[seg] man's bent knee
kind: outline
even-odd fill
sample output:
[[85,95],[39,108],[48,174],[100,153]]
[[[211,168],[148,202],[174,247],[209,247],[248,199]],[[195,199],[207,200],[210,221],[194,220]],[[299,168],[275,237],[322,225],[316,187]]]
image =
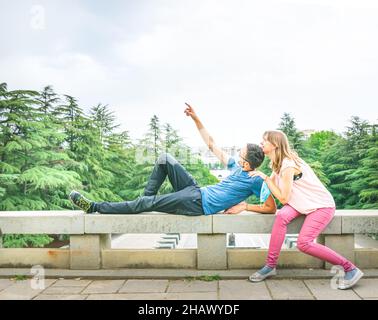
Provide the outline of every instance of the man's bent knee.
[[177,163],[177,161],[171,154],[167,153],[161,153],[158,158],[157,161],[158,164],[164,164],[164,165],[168,163],[173,165],[173,164]]

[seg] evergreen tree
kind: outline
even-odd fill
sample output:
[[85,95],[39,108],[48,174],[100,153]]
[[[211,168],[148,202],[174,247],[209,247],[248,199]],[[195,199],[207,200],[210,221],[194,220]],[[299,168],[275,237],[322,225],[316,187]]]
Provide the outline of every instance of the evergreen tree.
[[115,124],[115,119],[114,112],[110,111],[108,105],[99,104],[90,110],[90,117],[97,128],[99,132],[101,144],[105,145],[109,142],[108,140],[116,128],[120,126]]
[[162,144],[161,139],[161,133],[160,122],[159,118],[155,115],[151,118],[150,124],[149,125],[150,129],[147,135],[148,139],[152,140],[153,149],[155,157],[155,161],[156,161],[159,155],[161,148]]
[[60,101],[59,95],[55,93],[52,87],[53,86],[46,86],[40,93],[39,97],[35,98],[40,104],[40,108],[44,115],[47,115],[53,112],[54,112],[55,105]]
[[82,130],[86,127],[87,123],[87,118],[85,117],[83,109],[79,106],[77,100],[73,97],[68,95],[64,95],[65,100],[66,104],[62,104],[55,108],[53,113],[56,118],[63,125],[66,136],[66,141],[68,144],[70,152],[75,152],[77,148],[77,144],[81,139],[83,132]]
[[173,128],[169,123],[166,123],[163,128],[164,132],[164,142],[165,152],[170,154],[171,150],[175,151],[176,152],[179,147],[182,142],[182,138],[179,137],[178,132],[178,131]]
[[0,151],[2,160],[0,171],[0,179],[6,182],[5,192],[6,196],[1,202],[1,210],[39,210],[51,208],[55,209],[62,208],[59,204],[67,205],[68,200],[53,202],[51,197],[61,188],[65,189],[79,184],[78,176],[74,172],[66,171],[61,162],[69,158],[57,148],[62,140],[62,136],[49,126],[50,119],[44,112],[43,106],[40,105],[38,99],[39,93],[30,91],[15,91],[3,92],[2,101],[2,117],[4,121],[1,132],[6,132],[6,137]]
[[[335,140],[335,143],[325,153],[324,159],[325,165],[324,165],[327,176],[330,180],[329,186],[339,208],[357,208],[360,206],[359,195],[359,189],[363,187],[362,183],[355,174],[356,171],[359,167],[362,160],[366,155],[367,145],[366,145],[368,130],[368,123],[357,117],[353,117],[351,120],[351,126],[347,127],[347,130],[344,135]],[[359,187],[355,184],[359,184]]]
[[368,125],[368,133],[365,137],[361,148],[366,148],[364,155],[359,162],[359,168],[349,176],[353,179],[351,185],[354,192],[358,193],[359,199],[358,207],[362,207],[364,209],[378,208],[378,139],[376,131],[377,125]]
[[[59,193],[80,183],[77,176],[74,172],[66,171],[60,162],[68,158],[56,148],[62,138],[50,125],[50,119],[45,111],[46,105],[41,104],[38,92],[25,90],[7,91],[6,85],[1,85],[1,120],[0,128],[2,145],[0,147],[1,160],[0,167],[0,183],[1,187],[0,202],[0,210],[14,211],[19,210],[38,210],[61,209],[67,206],[68,200],[59,197]],[[40,246],[52,240],[47,235],[39,236],[7,235],[4,240],[5,244],[12,246],[12,243],[29,243]]]
[[286,134],[288,138],[292,148],[301,156],[305,153],[304,146],[304,142],[303,144],[304,138],[303,133],[297,130],[294,118],[288,113],[283,113],[285,114],[281,117],[281,121],[279,125],[278,129],[282,131]]

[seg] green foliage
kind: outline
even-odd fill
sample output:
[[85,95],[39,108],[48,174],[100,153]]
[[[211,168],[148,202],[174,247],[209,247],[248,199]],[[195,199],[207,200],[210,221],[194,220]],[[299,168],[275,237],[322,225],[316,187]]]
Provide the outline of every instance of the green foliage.
[[285,114],[281,117],[281,121],[278,129],[282,131],[286,134],[288,138],[292,148],[297,151],[300,156],[303,156],[305,152],[304,147],[304,136],[302,132],[298,131],[296,127],[294,118],[288,113],[283,113]]
[[34,247],[41,247],[41,248],[50,243],[53,239],[47,235],[4,235],[3,238],[3,244],[4,248],[13,248]]
[[185,281],[189,282],[196,281],[204,281],[208,282],[217,281],[221,280],[221,276],[217,274],[213,275],[206,275],[194,277],[187,277],[186,276]]
[[331,131],[324,131],[316,132],[310,136],[307,140],[303,140],[303,136],[296,129],[294,120],[290,115],[285,114],[280,125],[280,129],[286,132],[292,144],[297,147],[302,158],[306,160],[320,179],[328,188],[334,197],[338,208],[360,208],[365,209],[378,208],[378,143],[376,131],[377,124],[371,124],[357,117],[352,117],[345,133],[341,134],[337,134]]
[[[0,87],[0,211],[19,211],[76,209],[67,198],[71,189],[78,189],[89,198],[98,201],[121,201],[134,199],[142,195],[156,159],[160,153],[184,150],[190,155],[190,151],[183,143],[177,131],[169,124],[161,125],[160,120],[156,115],[152,117],[145,136],[134,146],[127,131],[115,132],[119,126],[113,113],[107,105],[97,104],[86,114],[75,98],[68,95],[59,96],[51,86],[47,86],[40,92],[25,90],[9,91],[6,84],[2,83]],[[4,245],[8,247],[41,246],[47,245],[52,238],[36,235],[5,235]],[[217,182],[203,163],[197,162],[188,168],[199,183],[205,185]],[[137,151],[144,148],[150,151],[150,157],[141,157],[148,162],[137,161]],[[159,193],[167,193],[172,191],[170,184],[166,180]]]

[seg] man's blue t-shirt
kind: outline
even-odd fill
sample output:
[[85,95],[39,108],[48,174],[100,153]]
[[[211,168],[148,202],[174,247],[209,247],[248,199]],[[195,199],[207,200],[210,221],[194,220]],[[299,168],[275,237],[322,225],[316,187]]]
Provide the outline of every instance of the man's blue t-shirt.
[[220,183],[201,188],[203,210],[206,215],[214,214],[240,203],[253,194],[259,197],[264,182],[262,178],[258,176],[254,177],[250,177],[247,171],[243,171],[241,167],[236,162],[234,158],[230,158],[228,164],[227,168],[231,170],[231,174],[220,182]]

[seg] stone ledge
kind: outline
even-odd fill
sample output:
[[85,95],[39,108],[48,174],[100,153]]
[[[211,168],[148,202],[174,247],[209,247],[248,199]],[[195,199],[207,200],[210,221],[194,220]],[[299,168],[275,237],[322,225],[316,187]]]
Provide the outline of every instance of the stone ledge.
[[[263,233],[270,234],[272,229],[275,218],[275,214],[262,214],[247,212],[243,212],[237,215],[219,214],[213,215],[213,232],[216,233]],[[342,230],[341,226],[342,224],[342,216],[336,215],[332,221],[322,233],[323,234],[341,234]],[[301,216],[289,224],[287,234],[298,234],[304,222],[305,216]]]
[[94,214],[85,216],[85,232],[89,234],[120,233],[195,233],[200,234],[212,233],[212,216],[196,216],[194,217],[153,212],[146,214],[104,215]]
[[[275,215],[246,212],[236,215],[219,214],[208,216],[188,216],[168,214],[156,212],[128,215],[102,215],[96,214],[86,215],[81,211],[31,211],[29,212],[0,212],[0,227],[3,234],[17,233],[22,234],[69,234],[73,235],[82,234],[140,233],[194,233],[199,234],[240,233],[271,233]],[[373,233],[378,231],[378,210],[337,210],[334,218],[323,234],[334,234]],[[291,223],[288,228],[288,233],[298,233],[305,217],[303,215]]]
[[351,233],[349,234],[356,233],[378,233],[378,210],[340,210],[338,214],[342,214],[342,233],[346,234]]
[[19,212],[0,212],[0,227],[3,234],[84,234],[84,218],[85,216],[82,211],[25,211]]

